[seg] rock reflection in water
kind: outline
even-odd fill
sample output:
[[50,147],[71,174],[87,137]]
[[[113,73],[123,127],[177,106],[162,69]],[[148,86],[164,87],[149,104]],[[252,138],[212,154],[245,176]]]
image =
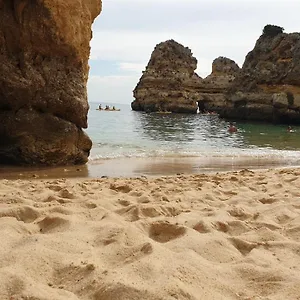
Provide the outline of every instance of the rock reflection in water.
[[196,149],[198,147],[204,148],[217,147],[224,147],[228,146],[235,147],[240,147],[244,144],[243,139],[243,133],[238,133],[234,135],[228,133],[228,122],[219,119],[217,115],[200,115],[172,114],[161,114],[153,113],[149,114],[143,113],[137,113],[135,125],[139,127],[135,130],[142,130],[151,139],[155,141],[168,142],[170,147],[172,145],[191,146]]

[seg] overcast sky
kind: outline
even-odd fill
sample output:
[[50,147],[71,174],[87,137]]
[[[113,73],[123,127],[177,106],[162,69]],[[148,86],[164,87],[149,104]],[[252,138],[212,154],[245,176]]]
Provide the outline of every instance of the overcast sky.
[[286,32],[300,32],[300,0],[179,0],[103,0],[103,9],[101,14],[96,20],[93,27],[93,38],[91,42],[90,71],[88,86],[89,101],[100,103],[106,102],[130,104],[133,100],[132,91],[137,83],[145,67],[156,44],[169,39],[173,39],[191,49],[198,62],[197,74],[204,77],[211,72],[211,63],[217,56],[225,56],[232,59],[241,67],[247,53],[253,49],[255,42],[261,34],[263,27],[267,24],[272,24],[284,27]]

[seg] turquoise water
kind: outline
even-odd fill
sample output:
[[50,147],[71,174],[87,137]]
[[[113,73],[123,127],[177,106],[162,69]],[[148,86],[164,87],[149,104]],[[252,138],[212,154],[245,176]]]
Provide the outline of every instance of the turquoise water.
[[300,165],[300,127],[294,127],[294,132],[286,132],[286,126],[257,123],[236,123],[238,133],[230,134],[227,130],[229,123],[215,115],[199,115],[162,114],[135,112],[131,110],[130,105],[114,105],[122,110],[118,112],[97,111],[98,103],[90,103],[90,109],[88,119],[89,126],[86,131],[93,141],[93,147],[91,152],[90,163],[96,163],[105,159],[133,157],[151,157],[155,158],[168,157],[198,157],[209,160],[220,158],[259,159],[269,161],[275,161],[287,165]]

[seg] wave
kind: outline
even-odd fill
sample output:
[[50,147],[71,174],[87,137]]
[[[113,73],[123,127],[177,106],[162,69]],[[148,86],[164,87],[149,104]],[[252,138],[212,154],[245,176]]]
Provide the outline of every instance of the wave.
[[187,150],[177,149],[160,149],[148,149],[146,150],[142,148],[136,149],[125,149],[126,147],[115,150],[111,149],[108,151],[101,151],[101,149],[96,149],[99,151],[94,151],[89,158],[89,162],[93,164],[98,163],[104,160],[112,159],[135,158],[177,158],[198,158],[208,160],[226,160],[230,159],[235,160],[245,160],[249,159],[258,161],[263,164],[263,163],[270,164],[270,162],[283,163],[286,165],[300,165],[300,151],[265,149],[233,149],[215,150],[209,149],[206,151]]

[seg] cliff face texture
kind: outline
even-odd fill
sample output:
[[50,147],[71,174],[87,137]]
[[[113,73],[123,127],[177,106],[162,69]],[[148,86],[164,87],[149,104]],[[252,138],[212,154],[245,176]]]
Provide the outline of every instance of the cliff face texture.
[[196,59],[192,57],[190,50],[172,41],[168,41],[157,46],[141,79],[134,91],[135,100],[132,104],[133,110],[143,110],[156,111],[162,108],[174,112],[181,112],[196,113],[195,104],[199,106],[200,111],[216,111],[223,117],[231,119],[260,120],[281,123],[300,124],[300,33],[285,34],[281,27],[272,25],[267,25],[252,51],[247,56],[241,70],[234,61],[224,57],[220,57],[214,60],[212,67],[212,73],[207,77],[202,79],[194,73],[196,66]]
[[[220,84],[220,79],[219,75],[225,72],[214,72],[214,66],[212,74],[205,79],[207,88],[202,90],[201,100],[198,102],[200,109],[217,111],[221,117],[232,119],[253,120],[267,121],[277,123],[284,123],[295,124],[300,123],[300,33],[284,34],[281,27],[271,25],[267,25],[264,29],[263,33],[257,41],[253,50],[247,55],[244,63],[242,69],[232,68],[232,78],[227,77],[224,84]],[[209,79],[213,77],[213,82]],[[218,81],[215,77],[219,77]]]
[[300,123],[300,33],[295,33],[287,34],[279,32],[272,34],[265,32],[258,40],[253,50],[246,57],[242,70],[233,82],[227,97],[228,98],[227,105],[220,114],[225,117],[258,120],[265,120],[284,123]]
[[228,58],[224,57],[218,57],[213,61],[212,68],[212,72],[208,77],[204,78],[199,86],[200,96],[198,102],[200,112],[203,111],[215,111],[219,112],[223,110],[224,107],[226,107],[227,100],[225,95],[228,89],[232,87],[232,83],[240,71],[239,66],[232,60]]
[[91,146],[91,142],[81,129],[87,127],[87,118],[88,106],[86,88],[88,73],[88,61],[90,50],[89,44],[91,37],[91,24],[101,10],[101,0],[95,0],[31,0],[0,0],[0,63],[1,67],[0,78],[0,163],[56,165],[86,163]]
[[178,43],[173,40],[169,40],[159,44],[155,48],[149,62],[141,78],[134,91],[135,100],[131,105],[133,110],[139,111],[156,112],[164,112],[164,111],[180,113],[196,113],[198,108],[197,102],[199,95],[197,88],[201,79],[194,71],[197,67],[197,60],[192,55],[191,50]]

